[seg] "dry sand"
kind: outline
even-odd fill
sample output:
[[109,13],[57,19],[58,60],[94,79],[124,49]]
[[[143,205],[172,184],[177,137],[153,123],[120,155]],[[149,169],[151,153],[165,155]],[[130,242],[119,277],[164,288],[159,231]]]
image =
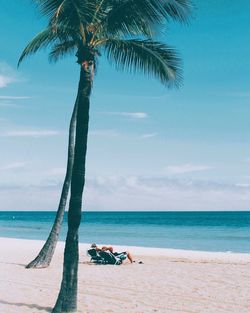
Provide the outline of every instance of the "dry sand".
[[[154,249],[134,247],[129,248],[135,255],[136,263],[132,264],[126,263],[120,266],[106,265],[97,265],[89,264],[89,259],[85,253],[87,246],[82,244],[79,268],[79,280],[78,305],[80,313],[163,313],[250,313],[250,254],[213,253],[185,251],[181,250]],[[44,242],[38,241],[0,238],[1,255],[0,260],[0,313],[41,313],[50,312],[55,302],[60,285],[63,259],[63,243],[59,243],[51,266],[47,269],[33,270],[28,270],[24,267],[36,254]],[[124,250],[123,246],[118,248]],[[137,262],[142,260],[143,264]]]

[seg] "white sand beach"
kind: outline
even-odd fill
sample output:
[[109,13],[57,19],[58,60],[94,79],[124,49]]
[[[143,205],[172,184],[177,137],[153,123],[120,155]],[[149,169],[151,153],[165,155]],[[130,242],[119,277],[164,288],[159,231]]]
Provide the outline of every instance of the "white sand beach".
[[[80,244],[81,251],[79,269],[79,280],[78,305],[80,313],[172,313],[176,312],[185,313],[250,313],[250,254],[215,253],[132,247],[128,249],[134,254],[136,263],[132,264],[126,263],[120,266],[88,264],[89,259],[86,255],[87,245]],[[43,243],[42,241],[0,238],[1,253],[0,258],[0,312],[7,313],[41,313],[50,312],[56,299],[61,279],[64,243],[59,243],[54,258],[50,267],[46,269],[34,270],[27,270],[24,266],[37,254]],[[124,250],[124,247],[116,247],[117,250]],[[144,264],[138,264],[140,260]]]

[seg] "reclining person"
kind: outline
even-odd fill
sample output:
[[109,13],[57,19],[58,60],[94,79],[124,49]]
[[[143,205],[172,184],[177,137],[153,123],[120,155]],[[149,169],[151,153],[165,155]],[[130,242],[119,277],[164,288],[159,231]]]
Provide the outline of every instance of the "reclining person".
[[122,254],[126,254],[127,256],[127,257],[131,263],[133,263],[133,259],[131,253],[128,251],[117,253],[119,252],[114,252],[114,250],[112,246],[102,246],[100,249],[94,242],[91,246],[91,248],[96,250],[97,251],[109,251],[115,255],[116,256],[118,256]]

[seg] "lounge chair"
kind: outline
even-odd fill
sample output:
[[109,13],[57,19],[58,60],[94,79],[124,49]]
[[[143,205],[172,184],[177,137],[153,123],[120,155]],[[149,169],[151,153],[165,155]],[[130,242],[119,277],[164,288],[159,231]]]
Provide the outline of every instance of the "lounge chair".
[[91,258],[90,262],[103,264],[105,263],[103,259],[96,250],[97,249],[91,249],[87,250],[87,253]]
[[121,258],[120,258],[116,256],[111,252],[108,250],[104,251],[101,251],[99,252],[100,256],[104,259],[106,264],[120,265],[122,262]]
[[95,249],[91,249],[87,251],[91,258],[91,260],[90,261],[95,263],[102,264],[109,264],[118,265],[122,264],[123,260],[125,260],[127,256],[126,257],[126,253],[116,253],[114,254],[108,250],[104,251],[96,251]]

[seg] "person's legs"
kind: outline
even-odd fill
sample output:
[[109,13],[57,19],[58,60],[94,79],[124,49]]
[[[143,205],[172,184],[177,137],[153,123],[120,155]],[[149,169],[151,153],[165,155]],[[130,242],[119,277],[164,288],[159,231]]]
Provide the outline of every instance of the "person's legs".
[[133,263],[133,258],[130,252],[129,251],[125,252],[127,253],[127,256],[131,263]]

